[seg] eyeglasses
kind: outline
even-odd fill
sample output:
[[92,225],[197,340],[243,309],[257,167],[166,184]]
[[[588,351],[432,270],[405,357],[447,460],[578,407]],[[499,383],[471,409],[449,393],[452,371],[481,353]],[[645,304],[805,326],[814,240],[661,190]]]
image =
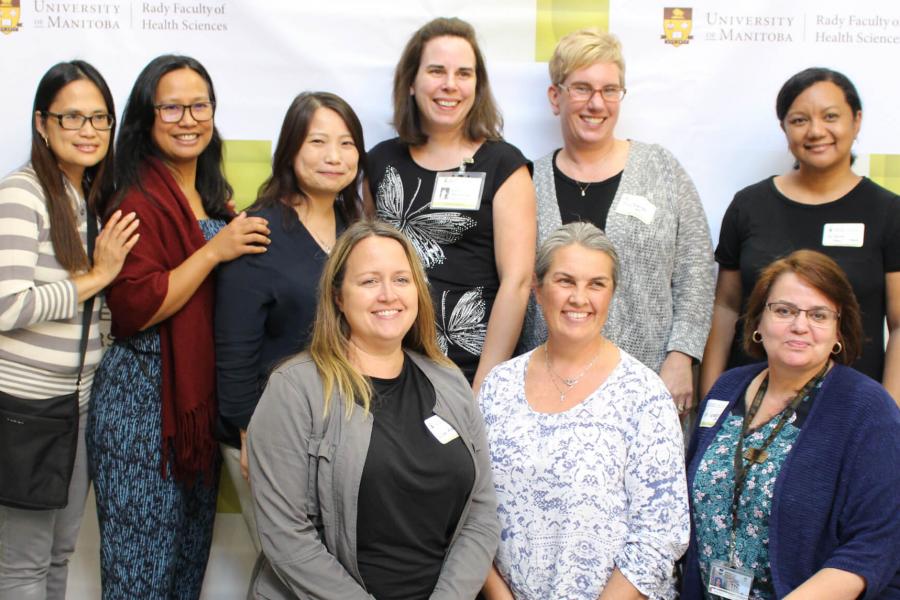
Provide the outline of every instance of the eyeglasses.
[[800,313],[806,313],[807,319],[811,326],[820,327],[828,327],[840,317],[840,313],[825,307],[815,307],[808,309],[802,309],[791,303],[783,302],[772,302],[766,304],[767,309],[771,312],[775,320],[784,322],[791,321],[797,318]]
[[588,85],[580,83],[576,83],[571,85],[557,84],[557,87],[567,92],[572,100],[578,102],[587,102],[592,98],[595,93],[599,93],[605,102],[620,102],[626,93],[626,89],[622,87],[613,85],[604,86],[603,88],[594,88]]
[[179,104],[169,103],[154,105],[154,107],[158,112],[161,120],[166,123],[176,123],[182,120],[186,109],[187,109],[194,120],[198,122],[204,122],[212,119],[215,111],[215,103],[210,100],[205,102],[197,102],[190,104]]
[[63,114],[46,111],[40,113],[45,117],[52,117],[56,118],[61,128],[67,130],[80,130],[88,120],[96,131],[107,131],[111,129],[116,119],[113,114],[100,113],[89,115],[85,115],[78,113],[67,113]]

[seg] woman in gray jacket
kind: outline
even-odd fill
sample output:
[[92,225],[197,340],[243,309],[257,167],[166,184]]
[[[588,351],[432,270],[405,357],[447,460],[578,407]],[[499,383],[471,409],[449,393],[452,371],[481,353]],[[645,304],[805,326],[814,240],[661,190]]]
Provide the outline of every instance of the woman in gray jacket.
[[[708,224],[700,199],[691,179],[673,155],[661,146],[615,137],[615,129],[625,94],[625,67],[620,43],[613,35],[586,28],[562,37],[549,64],[551,83],[547,93],[553,113],[559,117],[564,146],[534,162],[534,178],[538,210],[538,245],[563,223],[586,221],[605,231],[621,258],[621,279],[603,334],[661,376],[680,413],[690,409],[693,397],[691,364],[701,358],[710,326],[714,281],[714,269]],[[524,329],[526,351],[546,340],[546,328],[536,304],[530,304]]]
[[323,272],[310,349],[275,369],[252,419],[248,434],[250,478],[263,554],[251,592],[258,598],[305,598],[350,600],[358,598],[473,599],[485,580],[500,537],[483,422],[464,376],[437,348],[433,310],[423,269],[411,245],[396,229],[384,223],[361,222],[351,226],[337,242]]

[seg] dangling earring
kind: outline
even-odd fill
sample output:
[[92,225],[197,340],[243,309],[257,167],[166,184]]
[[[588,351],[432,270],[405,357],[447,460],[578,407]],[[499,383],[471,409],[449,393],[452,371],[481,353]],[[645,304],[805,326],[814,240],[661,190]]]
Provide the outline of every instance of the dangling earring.
[[843,348],[843,347],[841,343],[842,342],[836,341],[831,351],[832,355],[838,355],[842,352]]
[[758,344],[762,342],[762,337],[758,330],[754,330],[751,336],[751,338],[753,342]]
[[46,136],[41,136],[45,146],[49,148],[49,144],[48,139]]

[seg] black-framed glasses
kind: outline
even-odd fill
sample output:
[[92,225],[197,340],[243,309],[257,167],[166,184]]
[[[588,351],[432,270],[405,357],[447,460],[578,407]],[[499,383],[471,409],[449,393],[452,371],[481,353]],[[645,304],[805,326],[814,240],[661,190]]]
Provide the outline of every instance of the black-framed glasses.
[[605,102],[617,102],[622,100],[626,93],[626,89],[620,86],[612,85],[605,86],[601,88],[594,88],[586,84],[580,83],[575,83],[570,85],[558,84],[556,86],[567,92],[572,100],[578,102],[587,102],[592,98],[595,93],[599,93]]
[[766,308],[770,311],[774,319],[781,321],[792,321],[798,317],[800,313],[806,313],[807,319],[810,325],[818,327],[828,327],[840,317],[840,313],[826,307],[815,307],[807,309],[802,309],[791,303],[785,302],[771,302],[766,304]]
[[154,105],[162,121],[166,123],[176,123],[182,120],[186,109],[188,110],[193,119],[198,122],[204,122],[212,119],[215,111],[215,103],[212,101],[207,101],[188,104],[165,103]]
[[114,115],[106,113],[98,113],[90,115],[85,115],[76,112],[68,113],[56,113],[48,111],[42,111],[41,114],[45,117],[54,117],[58,122],[61,128],[67,130],[80,130],[88,120],[96,131],[107,131],[111,129],[115,123],[115,119]]

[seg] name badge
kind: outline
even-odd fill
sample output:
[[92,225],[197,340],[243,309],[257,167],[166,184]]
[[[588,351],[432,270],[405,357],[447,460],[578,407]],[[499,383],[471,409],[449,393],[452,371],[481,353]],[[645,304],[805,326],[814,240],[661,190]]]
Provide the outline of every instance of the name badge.
[[430,205],[430,209],[441,210],[458,210],[477,211],[480,207],[486,174],[482,172],[465,172],[453,171],[437,173]]
[[434,437],[442,444],[446,444],[454,440],[459,437],[458,433],[452,426],[439,416],[433,415],[424,421],[424,423]]
[[865,223],[826,223],[823,228],[822,241],[822,246],[841,247],[862,247],[864,242],[865,228]]
[[706,407],[699,423],[699,427],[710,427],[714,426],[728,405],[728,401],[713,399],[707,401]]
[[719,561],[710,561],[710,578],[708,588],[709,594],[732,600],[747,600],[750,594],[753,578],[752,572],[748,570],[730,566],[726,563]]
[[652,223],[657,207],[644,197],[628,193],[623,193],[616,208],[616,212],[628,216],[634,217],[648,225]]

